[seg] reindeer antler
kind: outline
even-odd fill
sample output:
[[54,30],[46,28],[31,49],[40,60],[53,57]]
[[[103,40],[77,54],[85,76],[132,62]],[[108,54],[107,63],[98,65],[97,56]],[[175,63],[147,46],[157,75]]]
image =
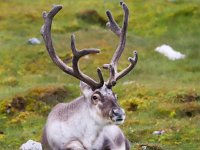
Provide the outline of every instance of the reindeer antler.
[[109,21],[107,24],[107,25],[110,29],[112,31],[118,36],[119,36],[120,40],[117,48],[111,60],[110,64],[104,64],[103,67],[105,69],[109,69],[110,73],[110,77],[106,83],[107,87],[110,88],[115,85],[117,80],[118,80],[130,72],[135,66],[137,64],[138,56],[136,50],[134,53],[134,57],[129,57],[128,60],[130,61],[130,65],[126,68],[120,72],[118,73],[117,69],[117,65],[120,57],[123,51],[124,51],[126,40],[126,35],[128,23],[128,18],[129,12],[128,8],[124,2],[120,2],[120,4],[122,7],[124,11],[124,19],[122,28],[120,28],[118,24],[115,21],[110,11],[107,11],[106,13],[108,17]]
[[51,58],[56,65],[62,70],[66,73],[71,75],[84,82],[87,84],[94,90],[103,86],[104,82],[104,80],[100,69],[98,67],[97,71],[100,82],[97,82],[91,78],[80,71],[78,64],[79,59],[83,56],[90,54],[98,53],[101,51],[98,49],[84,49],[79,51],[76,49],[75,42],[75,37],[73,34],[71,37],[71,47],[73,55],[72,60],[72,67],[67,66],[57,55],[54,48],[52,41],[51,34],[51,30],[52,22],[54,17],[62,8],[63,7],[59,5],[55,5],[49,13],[45,12],[43,13],[43,17],[45,22],[41,29],[41,33],[43,37],[46,47]]
[[[43,13],[43,17],[45,22],[41,29],[41,33],[44,39],[46,47],[51,58],[56,65],[62,70],[66,73],[71,75],[84,82],[87,84],[94,90],[103,86],[104,82],[104,81],[100,68],[97,69],[97,73],[99,78],[99,82],[97,82],[91,78],[80,71],[78,64],[79,59],[83,56],[90,54],[98,53],[101,51],[98,49],[84,49],[79,51],[76,49],[75,42],[75,37],[73,34],[71,37],[71,47],[73,55],[72,60],[72,67],[67,66],[57,55],[53,46],[51,35],[51,27],[54,16],[62,9],[62,6],[58,5],[57,5],[53,7],[53,8],[49,13],[45,12]],[[110,11],[107,11],[106,13],[108,17],[109,21],[107,25],[120,39],[118,46],[111,60],[110,64],[104,64],[102,68],[109,69],[110,73],[110,76],[106,84],[107,87],[110,88],[115,85],[117,80],[118,80],[130,72],[135,66],[137,64],[138,56],[136,50],[134,53],[134,57],[129,57],[128,60],[130,61],[130,65],[126,68],[120,72],[117,71],[117,65],[121,55],[124,50],[126,41],[126,35],[128,23],[128,19],[129,11],[125,3],[123,2],[119,2],[122,7],[124,11],[124,19],[122,28],[120,28],[118,24],[115,21]]]

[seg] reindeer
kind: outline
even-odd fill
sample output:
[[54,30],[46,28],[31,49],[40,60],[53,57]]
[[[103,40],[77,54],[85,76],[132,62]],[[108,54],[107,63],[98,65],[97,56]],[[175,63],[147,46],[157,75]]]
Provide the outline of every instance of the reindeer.
[[89,49],[77,50],[75,43],[75,37],[72,33],[71,40],[71,47],[73,55],[72,60],[72,67],[68,66],[58,57],[52,44],[51,31],[51,27],[54,16],[63,8],[59,5],[54,6],[49,13],[45,12],[43,14],[44,22],[45,22],[41,29],[41,33],[43,37],[49,55],[55,64],[64,72],[80,80],[81,81],[80,86],[82,94],[83,95],[68,103],[60,103],[55,106],[49,114],[44,130],[42,140],[43,148],[49,150],[111,150],[129,150],[130,146],[128,141],[121,130],[118,126],[124,122],[125,118],[125,113],[118,103],[116,94],[112,91],[112,87],[116,85],[117,80],[123,77],[131,71],[136,65],[138,57],[137,52],[134,52],[134,57],[129,57],[130,65],[119,73],[117,70],[118,61],[125,47],[128,22],[128,18],[129,10],[124,2],[120,2],[124,12],[124,19],[122,28],[116,23],[110,11],[107,11],[108,20],[107,26],[120,38],[119,43],[110,63],[102,66],[109,71],[110,75],[109,79],[105,82],[102,74],[100,68],[97,69],[97,73],[99,78],[99,83],[85,74],[79,69],[78,61],[82,57],[89,54],[95,54],[100,52],[100,50],[95,48]]

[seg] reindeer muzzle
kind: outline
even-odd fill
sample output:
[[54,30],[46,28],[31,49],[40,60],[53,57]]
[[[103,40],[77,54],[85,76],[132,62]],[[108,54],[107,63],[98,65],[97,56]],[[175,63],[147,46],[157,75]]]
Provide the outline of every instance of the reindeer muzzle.
[[125,113],[124,109],[120,108],[114,108],[111,110],[110,117],[114,124],[118,125],[123,124],[123,123],[125,119]]

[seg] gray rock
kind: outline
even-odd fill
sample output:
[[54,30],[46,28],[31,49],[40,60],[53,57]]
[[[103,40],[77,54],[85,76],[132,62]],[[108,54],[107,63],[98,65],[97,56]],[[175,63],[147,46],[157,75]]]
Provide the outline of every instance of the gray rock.
[[31,140],[28,140],[27,142],[21,145],[20,150],[42,150],[42,147],[41,143]]
[[155,131],[151,134],[156,135],[162,135],[166,132],[163,130],[158,130],[160,131]]
[[41,44],[41,41],[39,39],[35,38],[30,38],[28,41],[28,43],[33,45],[40,44]]
[[165,56],[170,60],[174,60],[183,59],[187,56],[186,55],[174,50],[171,46],[167,45],[163,44],[165,45],[162,45],[156,48],[155,51]]

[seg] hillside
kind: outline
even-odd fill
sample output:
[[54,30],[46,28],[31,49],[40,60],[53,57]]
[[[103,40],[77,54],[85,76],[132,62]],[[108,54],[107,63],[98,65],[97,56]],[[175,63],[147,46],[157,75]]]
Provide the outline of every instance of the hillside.
[[[200,149],[199,144],[200,140],[199,136],[200,132],[200,56],[200,30],[199,26],[200,22],[200,1],[196,0],[150,0],[146,1],[132,0],[124,0],[128,5],[130,13],[126,48],[119,63],[119,69],[121,70],[129,64],[128,57],[132,56],[133,50],[137,50],[139,55],[138,63],[135,69],[129,74],[118,82],[114,90],[118,95],[120,103],[126,110],[126,121],[121,127],[132,144],[132,150],[138,150],[145,146],[150,149],[177,150],[196,150]],[[49,11],[55,2],[52,0],[47,1],[43,0],[28,1],[22,0],[13,1],[5,0],[0,0],[0,114],[0,150],[9,150],[18,149],[20,145],[29,139],[39,141],[41,137],[41,132],[50,109],[58,102],[69,101],[76,97],[80,94],[79,87],[79,81],[70,76],[65,74],[54,65],[47,53],[43,42],[38,45],[34,45],[28,44],[28,39],[34,37],[42,41],[40,33],[40,29],[43,24],[42,13],[44,10]],[[66,0],[59,0],[59,4],[63,4],[63,9],[55,18],[52,29],[52,34],[55,47],[60,57],[64,59],[71,59],[70,38],[71,34],[75,32],[77,47],[79,49],[95,47],[101,49],[101,53],[96,55],[91,55],[87,58],[83,58],[80,64],[81,70],[92,77],[97,78],[96,69],[104,64],[109,62],[115,50],[118,43],[118,38],[111,32],[107,29],[105,24],[107,20],[105,12],[107,9],[111,10],[118,23],[122,24],[123,13],[119,5],[119,1],[78,0],[74,1]],[[186,55],[185,59],[171,61],[164,56],[154,51],[156,47],[164,44],[168,44],[176,50]],[[161,135],[153,135],[152,132],[163,129],[165,133]],[[103,73],[105,77],[108,77],[108,73],[105,69]]]

